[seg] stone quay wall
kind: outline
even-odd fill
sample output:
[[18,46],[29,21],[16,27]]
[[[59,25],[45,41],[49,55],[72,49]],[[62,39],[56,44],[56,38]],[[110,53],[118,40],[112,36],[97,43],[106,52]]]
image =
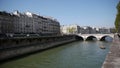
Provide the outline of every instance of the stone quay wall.
[[113,43],[108,54],[107,55],[102,67],[103,68],[120,68],[120,37],[118,35],[114,35]]
[[13,58],[17,56],[19,56],[30,53],[46,49],[57,46],[61,44],[63,44],[75,41],[76,39],[74,35],[67,35],[63,36],[59,36],[51,37],[46,37],[32,38],[12,38],[4,39],[0,39],[0,61],[3,61],[7,59]]

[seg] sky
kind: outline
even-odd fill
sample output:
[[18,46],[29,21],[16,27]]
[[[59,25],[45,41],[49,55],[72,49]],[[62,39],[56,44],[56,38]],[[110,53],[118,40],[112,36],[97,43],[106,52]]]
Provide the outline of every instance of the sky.
[[84,26],[99,27],[114,27],[114,23],[117,12],[116,5],[118,4],[119,0],[0,0],[0,11],[3,11],[12,12],[16,10],[21,11],[19,12],[24,12],[28,11],[34,13],[45,16],[49,16],[53,17],[59,21],[60,23],[60,25],[69,25],[76,24],[80,26]]

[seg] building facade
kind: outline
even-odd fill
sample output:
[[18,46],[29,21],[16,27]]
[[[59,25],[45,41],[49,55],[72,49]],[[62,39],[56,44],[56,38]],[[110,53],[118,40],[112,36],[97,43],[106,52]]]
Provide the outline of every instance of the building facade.
[[27,33],[34,33],[34,27],[33,27],[35,23],[33,23],[33,18],[28,16],[27,14],[23,14],[18,12],[19,11],[16,11],[12,14],[14,14],[14,33],[24,33],[22,34]]
[[99,28],[99,33],[103,34],[107,34],[110,33],[110,29],[109,28],[101,27],[103,28]]
[[0,34],[7,33],[22,34],[33,34],[48,35],[59,35],[60,33],[60,25],[58,21],[52,18],[45,17],[35,14],[29,12],[21,13],[17,11],[14,12],[10,14],[11,13],[1,12],[0,13]]
[[61,34],[104,34],[115,33],[115,29],[111,28],[106,28],[104,27],[98,28],[87,26],[81,27],[78,25],[68,25],[66,26],[61,26]]
[[4,33],[2,34],[9,33],[14,33],[14,28],[13,30],[14,26],[13,23],[14,19],[12,18],[15,17],[11,14],[4,11],[2,12],[0,12],[0,33]]
[[80,34],[96,34],[96,28],[88,26],[83,26],[85,27],[80,27],[80,28],[79,31],[80,29]]

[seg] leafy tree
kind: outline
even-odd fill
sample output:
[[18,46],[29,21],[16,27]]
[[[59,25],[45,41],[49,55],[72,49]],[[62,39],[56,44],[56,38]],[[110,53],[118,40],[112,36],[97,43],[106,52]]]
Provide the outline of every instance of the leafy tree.
[[116,16],[115,24],[116,30],[119,34],[120,32],[120,2],[119,2],[116,8],[117,8],[117,12],[118,12]]
[[67,32],[74,34],[73,33],[75,32],[76,28],[74,27],[69,27],[68,29],[67,27]]
[[70,33],[75,33],[75,29],[76,31],[75,27],[70,28],[70,32],[69,30]]

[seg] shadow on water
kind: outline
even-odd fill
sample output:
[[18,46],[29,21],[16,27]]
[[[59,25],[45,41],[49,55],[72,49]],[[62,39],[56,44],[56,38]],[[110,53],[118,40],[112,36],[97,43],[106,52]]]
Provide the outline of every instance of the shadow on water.
[[[45,49],[47,50],[37,51],[29,54],[23,55],[25,56],[21,55],[23,56],[13,58],[12,61],[10,58],[10,61],[5,63],[5,62],[0,65],[0,68],[9,68],[7,67],[14,68],[82,68],[80,67],[85,68],[100,68],[103,63],[103,62],[105,59],[106,54],[108,53],[109,47],[109,45],[112,43],[100,41],[76,41],[68,44],[62,45],[59,46],[61,47],[51,47],[54,49],[49,48],[49,50]],[[105,45],[106,49],[104,50],[100,49],[99,46],[100,45]]]
[[113,38],[109,36],[105,36],[101,38],[100,41],[112,42],[113,40]]
[[[54,49],[54,48],[62,46],[63,44],[60,44],[58,45],[44,49],[32,52],[20,55],[10,58],[4,60],[0,60],[0,65],[5,63],[8,62],[16,60],[27,57],[31,55],[43,52],[47,50]],[[66,44],[71,44],[72,42],[67,42],[69,43],[64,43],[64,46]],[[74,42],[78,42],[76,41],[72,41]]]

